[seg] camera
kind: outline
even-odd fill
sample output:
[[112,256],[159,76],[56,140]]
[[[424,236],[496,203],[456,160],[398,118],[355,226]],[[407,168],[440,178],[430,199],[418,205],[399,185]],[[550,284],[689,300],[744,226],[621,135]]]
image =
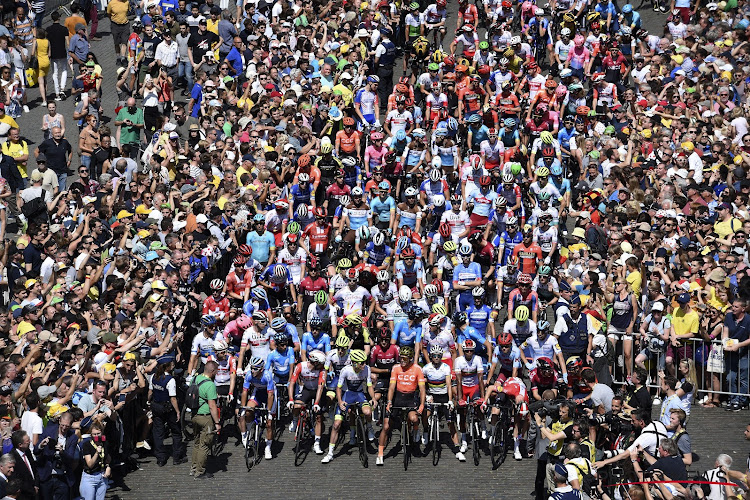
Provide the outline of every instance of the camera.
[[95,436],[92,438],[94,442],[98,443],[102,443],[106,442],[106,436],[102,435],[98,436]]
[[549,415],[553,420],[557,420],[559,416],[560,401],[537,401],[529,405],[529,410],[533,413],[538,414],[541,418],[545,418]]

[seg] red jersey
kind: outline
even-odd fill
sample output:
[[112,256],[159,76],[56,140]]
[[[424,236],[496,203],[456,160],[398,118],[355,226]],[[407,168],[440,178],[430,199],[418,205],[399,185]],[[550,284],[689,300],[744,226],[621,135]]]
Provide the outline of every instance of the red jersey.
[[203,304],[202,314],[205,315],[210,314],[218,317],[222,317],[229,313],[230,305],[228,297],[224,297],[217,302],[212,295],[205,300]]
[[519,268],[522,273],[532,274],[536,274],[537,268],[537,262],[542,260],[543,256],[541,248],[538,244],[534,242],[528,247],[523,242],[518,244],[514,247],[512,255],[519,257]]
[[474,23],[478,16],[478,12],[476,6],[472,4],[468,4],[464,9],[459,9],[458,14],[459,20],[458,25],[462,26],[467,23]]
[[464,107],[464,112],[476,112],[482,109],[482,99],[486,92],[482,89],[471,89],[470,87],[466,87],[458,92],[458,97],[463,101]]
[[227,276],[226,283],[226,287],[227,293],[233,293],[242,296],[247,288],[252,287],[252,273],[246,270],[241,280],[237,275],[235,270]]
[[306,227],[302,235],[303,239],[308,239],[309,249],[311,253],[318,254],[324,253],[328,249],[330,237],[332,229],[331,225],[327,223],[321,227],[317,222],[313,222]]
[[[384,351],[378,343],[371,351],[369,365],[381,369],[385,369],[391,371],[394,365],[398,364],[399,360],[399,353],[400,351],[397,345],[391,344]],[[389,375],[378,375],[382,378],[387,378]]]
[[313,297],[318,291],[327,289],[327,283],[326,279],[320,276],[315,280],[314,280],[308,275],[301,281],[300,285],[300,290],[305,296],[309,297]]

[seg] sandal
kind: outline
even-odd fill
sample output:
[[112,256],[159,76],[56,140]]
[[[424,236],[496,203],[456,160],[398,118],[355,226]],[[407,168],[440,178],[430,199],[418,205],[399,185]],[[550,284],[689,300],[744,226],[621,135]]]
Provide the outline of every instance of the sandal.
[[701,405],[702,407],[707,408],[715,408],[719,407],[719,403],[718,405],[715,401],[709,401]]

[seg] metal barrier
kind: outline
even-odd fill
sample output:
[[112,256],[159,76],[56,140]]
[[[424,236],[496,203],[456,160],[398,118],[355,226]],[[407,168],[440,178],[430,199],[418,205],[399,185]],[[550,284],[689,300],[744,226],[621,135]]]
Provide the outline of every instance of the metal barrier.
[[[725,351],[723,342],[719,339],[708,342],[701,338],[682,339],[680,348],[674,347],[668,351],[668,345],[661,349],[637,347],[639,341],[634,340],[629,374],[636,365],[647,369],[650,377],[647,387],[660,389],[659,371],[663,367],[665,374],[672,374],[678,379],[694,377],[694,395],[697,402],[706,395],[717,395],[733,397],[739,396],[750,400],[750,348],[743,348],[744,353]],[[614,383],[623,384],[627,382],[624,361],[622,339],[615,344],[617,362],[611,368]],[[685,359],[690,360],[690,366],[687,374],[681,373],[679,364]],[[676,354],[676,359],[666,354]]]

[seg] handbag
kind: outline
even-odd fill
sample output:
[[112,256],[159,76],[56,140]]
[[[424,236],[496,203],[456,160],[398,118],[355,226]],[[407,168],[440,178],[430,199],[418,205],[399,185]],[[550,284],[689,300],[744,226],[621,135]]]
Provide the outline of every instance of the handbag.
[[719,344],[713,344],[706,363],[706,371],[713,373],[723,373],[725,369],[724,356],[723,347]]

